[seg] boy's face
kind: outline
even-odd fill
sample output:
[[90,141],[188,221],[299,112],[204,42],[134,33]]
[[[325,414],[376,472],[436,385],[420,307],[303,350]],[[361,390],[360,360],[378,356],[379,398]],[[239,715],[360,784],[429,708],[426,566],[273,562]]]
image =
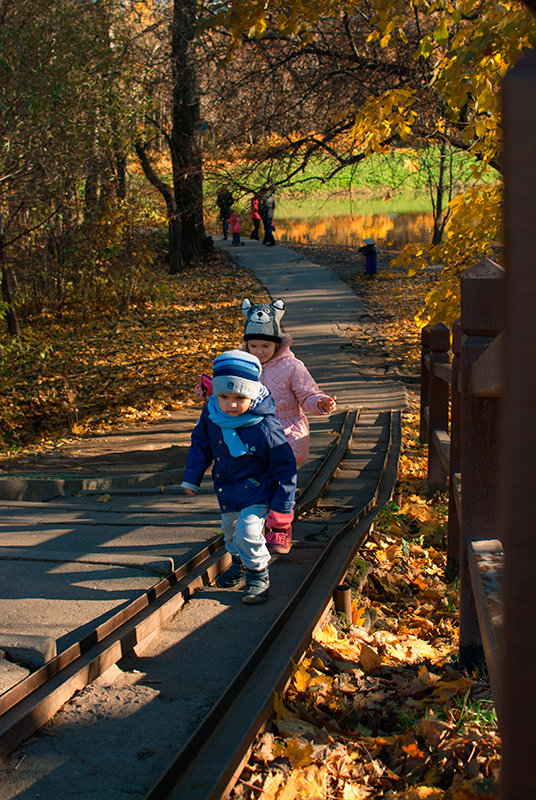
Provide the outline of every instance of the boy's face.
[[221,411],[231,416],[235,417],[247,411],[252,403],[252,399],[236,393],[225,393],[217,395],[218,404]]
[[247,342],[247,349],[250,354],[257,356],[262,364],[266,363],[268,361],[274,356],[277,346],[275,342],[259,339],[249,339]]

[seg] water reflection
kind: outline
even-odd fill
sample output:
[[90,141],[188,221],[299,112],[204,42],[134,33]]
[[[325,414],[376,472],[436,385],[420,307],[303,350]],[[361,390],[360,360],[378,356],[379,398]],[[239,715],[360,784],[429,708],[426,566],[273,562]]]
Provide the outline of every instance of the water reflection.
[[374,239],[377,243],[398,248],[410,242],[430,242],[434,216],[430,213],[400,213],[394,214],[338,215],[310,218],[302,217],[275,218],[276,229],[275,234],[279,241],[291,240],[296,242],[322,244],[361,245],[364,239]]

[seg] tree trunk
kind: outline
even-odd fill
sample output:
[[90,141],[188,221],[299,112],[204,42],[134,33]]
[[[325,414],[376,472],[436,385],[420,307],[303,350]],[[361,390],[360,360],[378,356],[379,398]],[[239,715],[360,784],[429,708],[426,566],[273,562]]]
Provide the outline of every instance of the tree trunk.
[[183,269],[182,246],[182,228],[181,219],[176,206],[174,193],[171,187],[156,174],[147,155],[146,147],[140,143],[136,143],[135,148],[145,175],[152,185],[160,192],[166,203],[168,223],[169,269],[169,274],[176,274]]
[[3,228],[3,224],[0,217],[0,257],[2,296],[5,306],[5,315],[9,334],[14,337],[19,337],[21,332],[14,304],[13,276],[12,271],[7,261],[5,236]]
[[175,204],[180,218],[182,239],[181,246],[183,259],[188,262],[201,254],[205,237],[202,201],[202,168],[201,145],[200,104],[200,92],[194,48],[196,30],[197,0],[175,0],[172,33],[173,100],[173,120],[170,146],[171,150]]
[[126,171],[127,161],[126,156],[118,144],[114,145],[115,167],[115,190],[117,199],[125,200],[127,196],[127,186]]
[[436,189],[436,198],[434,212],[434,222],[432,244],[436,245],[441,242],[446,220],[443,216],[443,198],[445,187],[446,151],[446,145],[444,139],[440,146],[439,169],[438,181]]

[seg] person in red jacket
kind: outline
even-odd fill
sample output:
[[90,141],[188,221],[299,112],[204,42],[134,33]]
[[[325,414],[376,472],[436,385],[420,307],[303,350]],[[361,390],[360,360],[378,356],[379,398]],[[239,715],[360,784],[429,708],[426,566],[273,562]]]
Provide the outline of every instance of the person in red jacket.
[[253,224],[253,229],[251,233],[250,238],[255,240],[259,240],[259,232],[260,228],[261,216],[259,210],[259,202],[260,198],[258,193],[255,193],[251,200],[251,217]]

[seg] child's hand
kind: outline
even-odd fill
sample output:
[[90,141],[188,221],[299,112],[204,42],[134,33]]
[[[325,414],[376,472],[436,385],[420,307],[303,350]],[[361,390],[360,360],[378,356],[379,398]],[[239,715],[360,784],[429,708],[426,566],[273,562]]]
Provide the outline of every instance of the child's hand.
[[324,413],[328,414],[334,412],[336,408],[336,398],[327,396],[318,400],[318,406],[320,410]]
[[189,488],[185,487],[183,487],[186,494],[192,497],[194,497],[196,496],[196,492]]

